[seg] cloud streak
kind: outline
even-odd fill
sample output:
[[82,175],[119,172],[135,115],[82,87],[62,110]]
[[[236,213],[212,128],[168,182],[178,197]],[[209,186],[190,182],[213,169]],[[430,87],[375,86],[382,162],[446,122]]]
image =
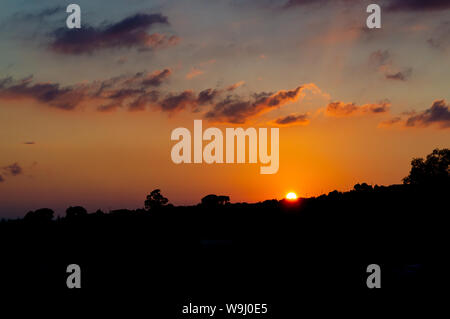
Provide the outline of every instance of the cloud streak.
[[392,73],[386,73],[385,75],[386,79],[403,81],[407,81],[407,79],[409,79],[412,74],[412,68],[406,68],[404,70]]
[[286,116],[278,118],[274,120],[273,124],[281,126],[305,125],[309,124],[309,118],[308,114],[291,114]]
[[338,117],[342,117],[358,115],[369,114],[377,114],[384,113],[388,112],[390,107],[390,103],[386,101],[378,103],[366,104],[359,106],[354,103],[347,103],[340,101],[336,101],[328,104],[326,108],[325,114],[329,116]]

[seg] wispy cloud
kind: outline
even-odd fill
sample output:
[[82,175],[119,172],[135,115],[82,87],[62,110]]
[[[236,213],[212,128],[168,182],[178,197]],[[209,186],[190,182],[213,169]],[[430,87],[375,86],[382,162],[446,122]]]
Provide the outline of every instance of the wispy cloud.
[[15,176],[22,174],[23,171],[21,166],[20,166],[17,162],[10,165],[3,167],[2,168],[2,169],[6,175]]
[[394,66],[392,57],[388,50],[378,50],[371,53],[369,57],[369,66],[374,68],[378,71],[383,74],[385,78],[390,80],[407,81],[411,77],[413,70],[411,67],[405,67],[399,68]]

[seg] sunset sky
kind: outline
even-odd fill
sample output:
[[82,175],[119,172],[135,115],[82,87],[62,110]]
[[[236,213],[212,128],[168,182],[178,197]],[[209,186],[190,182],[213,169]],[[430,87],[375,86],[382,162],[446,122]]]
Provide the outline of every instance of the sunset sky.
[[[450,1],[385,0],[381,1],[243,0],[93,1],[77,0],[82,12],[82,28],[70,30],[66,27],[66,6],[73,2],[57,1],[3,0],[0,14],[0,217],[18,217],[39,207],[49,207],[61,215],[68,206],[81,205],[90,211],[142,207],[146,195],[157,187],[174,205],[195,204],[206,194],[229,195],[232,202],[250,202],[283,197],[291,190],[301,197],[314,196],[334,190],[348,191],[358,182],[383,185],[399,183],[408,174],[412,157],[424,157],[435,148],[449,147],[450,136],[449,87],[450,55]],[[280,127],[280,166],[277,175],[260,175],[259,164],[174,164],[171,159],[171,131],[178,127],[193,129],[193,119],[203,119],[203,127]],[[368,29],[366,7],[374,2],[380,4],[382,11],[382,29]],[[276,105],[261,102],[276,96]]]

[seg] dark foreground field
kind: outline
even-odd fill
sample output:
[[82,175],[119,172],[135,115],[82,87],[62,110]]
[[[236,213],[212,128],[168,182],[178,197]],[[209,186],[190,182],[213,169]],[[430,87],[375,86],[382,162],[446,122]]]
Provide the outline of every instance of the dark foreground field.
[[[107,213],[77,214],[57,219],[29,214],[28,218],[0,223],[1,260],[0,277],[2,291],[37,297],[54,293],[68,302],[76,298],[87,298],[91,303],[106,297],[108,310],[123,306],[126,300],[136,303],[129,311],[143,307],[150,313],[159,313],[161,318],[182,318],[181,309],[183,304],[268,303],[271,317],[279,318],[283,315],[298,313],[318,301],[379,302],[385,296],[434,292],[444,285],[448,266],[446,261],[448,253],[448,188],[434,188],[409,185],[397,185],[386,187],[358,186],[353,191],[345,193],[333,192],[325,196],[291,202],[274,200],[253,204],[206,203],[188,207],[165,206],[146,210],[131,211],[123,210]],[[82,289],[68,289],[66,285],[66,266],[77,263],[81,267]],[[373,263],[381,265],[381,289],[368,289],[366,267]],[[317,311],[330,311],[328,307],[317,307]]]

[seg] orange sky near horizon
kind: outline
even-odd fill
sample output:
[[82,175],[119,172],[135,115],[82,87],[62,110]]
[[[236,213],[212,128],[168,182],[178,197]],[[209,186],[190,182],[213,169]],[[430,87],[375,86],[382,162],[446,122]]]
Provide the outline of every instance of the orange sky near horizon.
[[[50,13],[55,1],[43,1],[26,8],[7,0],[0,21],[4,26],[0,35],[0,217],[16,217],[41,207],[51,207],[60,215],[68,206],[81,205],[90,211],[143,207],[145,196],[157,187],[175,205],[197,204],[207,194],[229,195],[232,202],[254,202],[270,199],[281,199],[291,190],[301,197],[315,196],[335,190],[345,191],[362,182],[381,185],[398,184],[408,174],[412,157],[424,157],[435,148],[448,148],[450,139],[448,73],[450,66],[450,42],[442,31],[442,24],[448,16],[448,9],[437,10],[417,16],[415,12],[387,13],[383,19],[383,29],[375,31],[364,30],[365,6],[356,5],[349,8],[343,3],[317,7],[299,6],[286,11],[254,5],[240,8],[224,3],[178,2],[127,5],[115,0],[104,11],[90,1],[80,1],[80,6],[89,13],[83,23],[92,27],[103,41],[89,43],[89,38],[73,44],[70,32],[55,33],[66,13]],[[187,127],[193,135],[193,119],[203,119],[203,128],[218,127],[224,133],[226,127],[279,127],[279,171],[272,175],[260,175],[258,164],[174,164],[171,159],[171,131],[178,127]],[[148,47],[150,34],[158,34],[161,43]],[[126,31],[112,35],[107,27],[122,26]],[[133,35],[144,31],[146,42]],[[10,168],[15,162],[21,171]]]

